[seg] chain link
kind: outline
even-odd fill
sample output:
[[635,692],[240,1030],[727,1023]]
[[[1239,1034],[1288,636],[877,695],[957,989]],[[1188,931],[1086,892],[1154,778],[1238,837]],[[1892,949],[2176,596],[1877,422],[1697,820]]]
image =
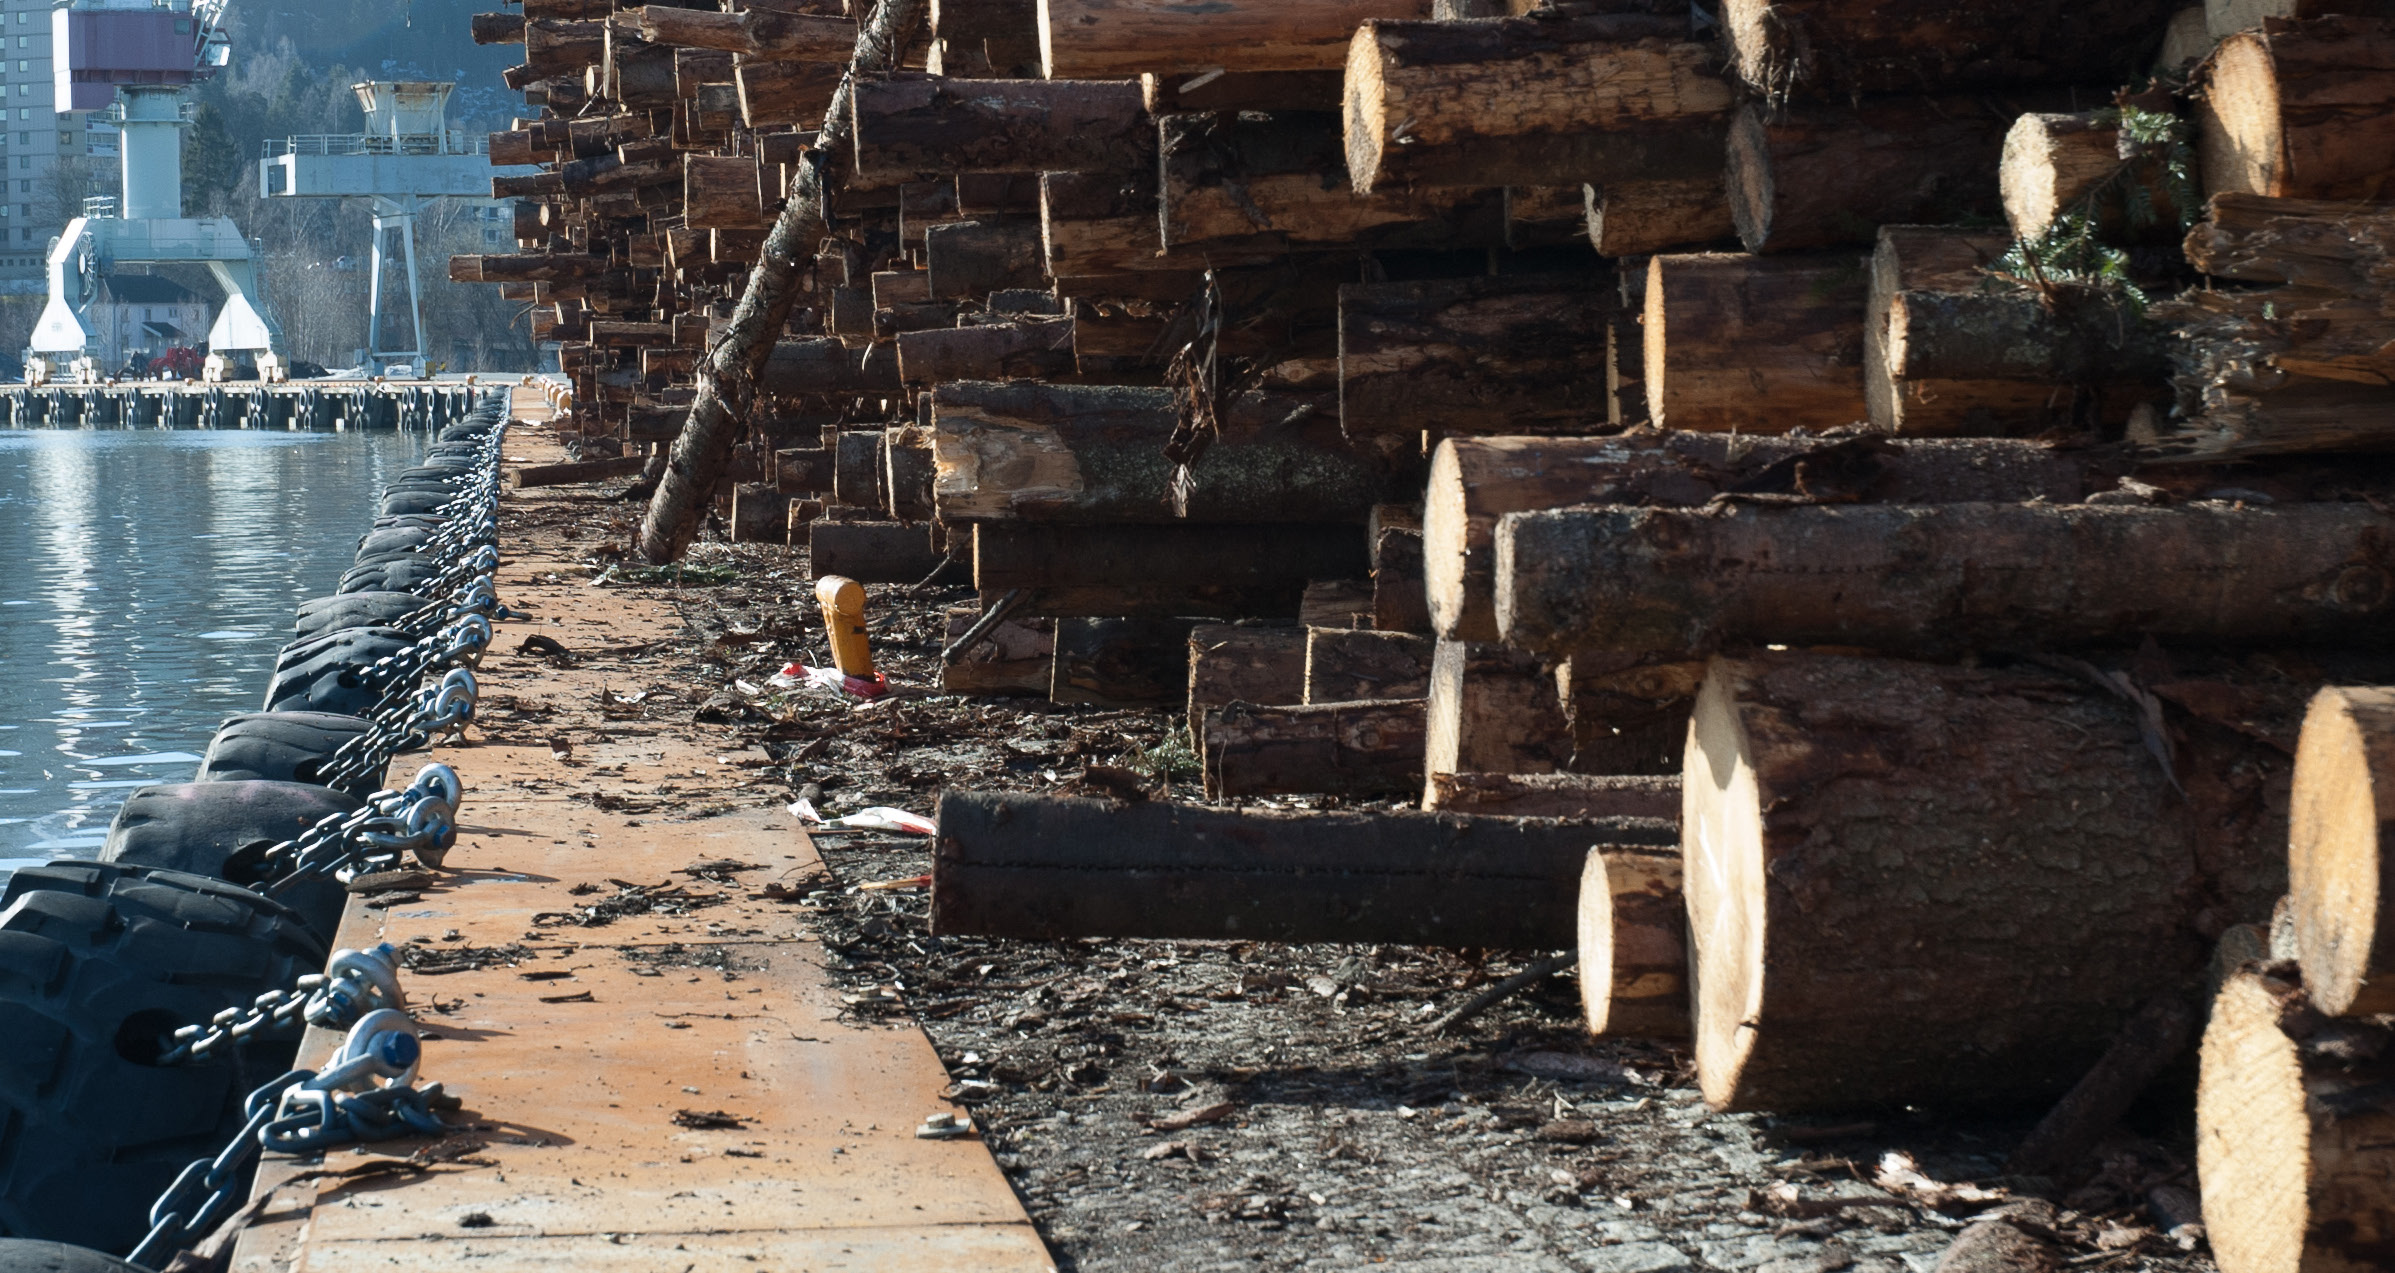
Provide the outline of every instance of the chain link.
[[175,1044],[157,1059],[161,1066],[205,1058],[217,1048],[301,1020],[326,1028],[347,1029],[368,1011],[404,1006],[397,973],[397,951],[390,943],[383,943],[370,952],[343,948],[329,959],[324,973],[303,975],[291,989],[261,995],[247,1008],[228,1008],[204,1025],[185,1026],[174,1033]]

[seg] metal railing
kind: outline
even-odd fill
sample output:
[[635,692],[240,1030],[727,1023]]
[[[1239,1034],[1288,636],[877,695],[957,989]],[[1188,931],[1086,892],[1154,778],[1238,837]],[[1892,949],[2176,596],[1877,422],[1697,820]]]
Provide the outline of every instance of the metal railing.
[[379,134],[298,135],[280,139],[267,138],[262,145],[262,158],[272,159],[286,155],[319,156],[388,155],[488,155],[488,135],[452,130],[442,133],[391,135]]

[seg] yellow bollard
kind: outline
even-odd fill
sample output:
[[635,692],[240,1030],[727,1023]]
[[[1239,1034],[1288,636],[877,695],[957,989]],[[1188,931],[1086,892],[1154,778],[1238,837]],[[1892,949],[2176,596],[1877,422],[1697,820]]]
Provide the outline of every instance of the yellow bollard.
[[876,676],[865,625],[864,611],[865,591],[860,583],[835,575],[818,578],[816,593],[822,611],[834,665],[848,677],[872,681]]

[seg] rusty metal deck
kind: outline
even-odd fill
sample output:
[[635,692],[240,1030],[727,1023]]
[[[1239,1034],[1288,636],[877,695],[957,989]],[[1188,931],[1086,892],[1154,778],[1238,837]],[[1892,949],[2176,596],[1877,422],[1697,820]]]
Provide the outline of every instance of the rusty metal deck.
[[[436,949],[528,947],[520,963],[404,980],[427,1034],[424,1073],[464,1101],[448,1121],[470,1127],[445,1141],[431,1170],[382,1171],[409,1143],[330,1155],[313,1176],[307,1163],[269,1162],[256,1187],[265,1207],[239,1244],[232,1268],[247,1273],[416,1268],[640,1270],[1051,1270],[1052,1260],[980,1139],[917,1139],[925,1115],[958,1110],[941,1097],[949,1079],[921,1030],[850,1023],[801,909],[752,897],[769,880],[801,881],[822,869],[812,844],[789,815],[769,805],[693,818],[669,796],[606,812],[589,795],[645,792],[718,766],[702,742],[669,724],[642,723],[581,740],[562,758],[544,740],[514,736],[442,750],[468,784],[462,831],[442,882],[385,911],[351,905],[340,944],[420,941]],[[599,589],[511,529],[499,594],[533,619],[501,626],[483,676],[484,694],[564,700],[631,688],[622,666],[556,668],[511,652],[524,634],[541,631],[579,649],[635,646],[668,636],[679,624],[667,606]],[[616,893],[609,880],[685,883],[725,899],[682,914],[631,915],[594,928],[556,922],[554,915]],[[544,430],[522,428],[506,447],[510,460],[539,463],[563,458]],[[726,885],[691,880],[681,868],[721,858],[762,865]],[[729,957],[733,973],[657,957],[675,944]],[[688,1127],[679,1112],[731,1114],[739,1127]],[[302,1064],[333,1042],[311,1036]],[[558,494],[510,494],[517,507]]]

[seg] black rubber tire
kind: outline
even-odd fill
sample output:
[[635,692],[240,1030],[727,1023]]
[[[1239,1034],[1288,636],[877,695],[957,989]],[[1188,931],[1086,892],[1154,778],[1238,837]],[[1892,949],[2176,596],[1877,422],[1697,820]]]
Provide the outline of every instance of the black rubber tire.
[[361,539],[353,558],[354,564],[363,564],[397,553],[411,553],[420,550],[436,533],[431,529],[407,526],[372,531]]
[[412,489],[385,494],[378,507],[379,515],[390,516],[432,513],[455,498],[455,492]]
[[82,1247],[43,1240],[0,1238],[0,1273],[147,1273],[140,1268],[116,1257]]
[[[222,722],[193,779],[197,784],[258,780],[325,785],[319,771],[342,745],[372,729],[372,723],[360,717],[318,712],[263,712],[238,715]],[[379,789],[381,776],[378,772],[339,788],[352,795],[362,795]]]
[[57,862],[16,871],[0,896],[0,1166],[0,1236],[65,1241],[108,1252],[128,1252],[146,1231],[148,1206],[189,1162],[218,1152],[242,1122],[240,1104],[248,1092],[286,1070],[295,1047],[292,1039],[257,1040],[201,1062],[163,1068],[145,1061],[178,1025],[197,1022],[322,967],[327,950],[291,909],[234,885],[182,873],[89,862]]
[[496,419],[491,420],[477,420],[462,424],[449,426],[441,430],[436,439],[439,443],[480,440],[496,426]]
[[[363,806],[359,798],[321,786],[293,781],[248,780],[155,785],[136,789],[118,809],[98,856],[99,861],[168,869],[253,888],[262,881],[263,849],[292,838],[328,814],[347,814]],[[329,943],[338,926],[347,895],[342,883],[325,876],[314,876],[277,895],[282,902],[298,910],[316,935]]]
[[368,686],[361,674],[375,662],[409,647],[415,640],[400,630],[377,628],[344,628],[286,646],[278,654],[261,709],[267,711],[308,711],[364,716],[378,704],[382,691]]
[[294,626],[294,644],[340,630],[383,626],[412,613],[426,604],[425,599],[412,593],[389,591],[373,591],[312,598],[302,602],[298,608]]
[[401,591],[418,592],[431,586],[445,566],[440,560],[410,553],[398,559],[365,566],[354,566],[341,577],[336,589],[340,593],[372,591]]

